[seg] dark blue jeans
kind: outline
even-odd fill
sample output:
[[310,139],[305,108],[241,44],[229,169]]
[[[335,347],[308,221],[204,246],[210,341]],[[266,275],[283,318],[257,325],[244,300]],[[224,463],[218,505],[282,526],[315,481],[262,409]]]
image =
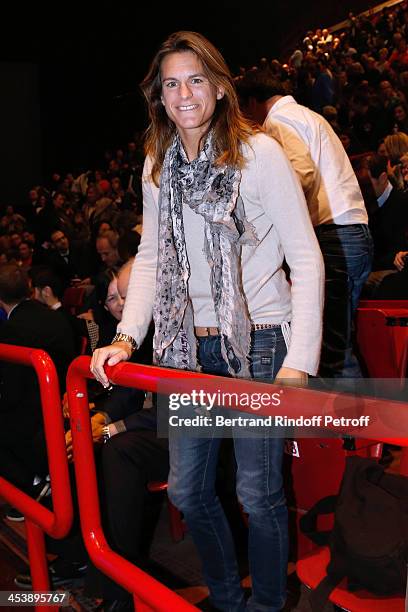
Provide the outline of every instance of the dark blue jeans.
[[[211,603],[220,610],[231,612],[246,610],[256,612],[277,612],[283,608],[286,597],[286,582],[288,551],[288,522],[281,470],[284,439],[273,439],[266,433],[255,438],[234,438],[234,445],[237,468],[237,495],[245,511],[249,516],[249,560],[253,589],[252,596],[246,605],[241,587],[232,535],[222,507],[215,491],[215,480],[220,438],[199,439],[186,436],[182,437],[170,436],[170,472],[168,484],[168,494],[173,503],[182,511],[203,563],[203,573],[210,591]],[[282,364],[286,351],[286,347],[280,327],[252,332],[251,360],[252,376],[272,381]],[[220,337],[214,336],[199,339],[199,360],[205,372],[227,376],[227,368],[221,354]]]
[[373,253],[373,246],[371,236],[367,225],[361,224],[352,225],[322,225],[315,228],[325,265],[325,302],[323,328],[323,342],[319,374],[323,377],[331,377],[352,378],[361,377],[361,370],[357,359],[353,351],[352,327],[355,313],[363,286],[371,270]]

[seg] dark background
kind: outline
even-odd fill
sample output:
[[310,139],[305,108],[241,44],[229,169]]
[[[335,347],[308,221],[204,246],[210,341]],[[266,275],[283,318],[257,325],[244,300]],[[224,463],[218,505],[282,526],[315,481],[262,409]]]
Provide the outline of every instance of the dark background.
[[234,2],[225,0],[193,2],[130,2],[126,0],[69,2],[15,4],[7,9],[7,19],[2,18],[2,36],[0,42],[0,77],[1,81],[0,112],[1,143],[0,154],[2,204],[22,198],[29,186],[48,180],[52,172],[93,168],[100,164],[104,149],[126,143],[136,131],[145,129],[146,123],[145,112],[138,86],[158,45],[171,32],[182,29],[191,29],[203,33],[222,51],[234,74],[241,65],[248,67],[257,62],[260,57],[285,57],[308,29],[333,25],[345,18],[351,9],[356,13],[374,4],[363,0],[353,0],[350,4],[313,0]]

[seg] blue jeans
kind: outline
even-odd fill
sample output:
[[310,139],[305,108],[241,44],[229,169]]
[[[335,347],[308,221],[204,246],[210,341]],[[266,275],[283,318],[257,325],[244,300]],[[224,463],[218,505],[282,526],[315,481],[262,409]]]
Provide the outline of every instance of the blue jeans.
[[331,377],[352,378],[361,377],[361,370],[357,359],[353,351],[352,327],[355,313],[363,286],[371,270],[373,253],[373,246],[371,236],[367,225],[361,224],[351,225],[321,225],[315,229],[325,263],[325,303],[323,327],[323,342],[319,374],[323,377]]
[[[253,587],[252,596],[246,606],[240,582],[234,545],[229,525],[215,490],[215,480],[218,454],[221,440],[215,437],[203,439],[170,436],[170,472],[168,484],[168,494],[174,505],[182,511],[202,561],[204,577],[209,588],[211,601],[217,609],[228,612],[248,611],[277,612],[283,608],[286,597],[286,582],[288,551],[288,522],[281,470],[284,439],[269,438],[267,433],[255,438],[234,438],[234,445],[237,468],[237,494],[245,512],[249,515],[249,561]],[[286,351],[286,347],[280,327],[252,332],[251,363],[251,376],[272,381],[282,364]],[[221,354],[220,340],[218,336],[199,338],[199,360],[205,372],[227,376],[227,368]]]

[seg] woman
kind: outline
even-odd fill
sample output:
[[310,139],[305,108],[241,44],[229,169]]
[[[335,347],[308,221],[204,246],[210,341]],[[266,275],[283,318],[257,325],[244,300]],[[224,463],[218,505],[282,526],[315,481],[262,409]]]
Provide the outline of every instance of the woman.
[[[281,146],[246,122],[240,113],[232,77],[219,51],[199,33],[179,32],[170,36],[161,46],[142,85],[150,113],[143,180],[144,202],[143,239],[132,272],[122,319],[112,345],[95,351],[90,368],[101,384],[109,385],[102,364],[113,365],[129,358],[135,347],[141,344],[152,315],[155,323],[154,351],[156,364],[194,371],[199,365],[205,373],[273,379],[293,379],[305,385],[308,374],[316,374],[320,351],[323,284],[323,264],[301,189]],[[249,552],[253,592],[246,609],[280,610],[285,603],[287,559],[287,514],[281,475],[283,440],[265,436],[249,439],[236,438],[234,443],[237,466],[237,493],[249,518]],[[220,440],[176,437],[170,432],[170,468],[168,495],[183,513],[203,562],[204,572],[213,605],[220,610],[243,610],[245,606],[230,530],[213,487]],[[291,289],[282,266],[284,257],[291,269]],[[290,343],[288,320],[292,323]]]
[[384,143],[388,159],[388,164],[387,171],[389,179],[394,187],[399,190],[404,190],[404,181],[401,168],[401,157],[408,152],[408,135],[403,132],[396,132],[396,133],[386,136]]
[[397,103],[392,110],[392,115],[394,127],[393,129],[394,133],[398,132],[402,132],[406,134],[408,133],[408,113],[405,104],[401,103]]

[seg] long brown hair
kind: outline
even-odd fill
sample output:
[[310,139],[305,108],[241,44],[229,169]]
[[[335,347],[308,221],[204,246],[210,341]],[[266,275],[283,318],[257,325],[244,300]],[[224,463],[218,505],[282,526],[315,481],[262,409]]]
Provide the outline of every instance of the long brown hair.
[[187,31],[172,33],[160,47],[151,64],[148,73],[140,86],[147,101],[150,123],[146,131],[145,148],[145,153],[153,158],[152,177],[157,186],[159,176],[167,149],[171,142],[176,130],[174,123],[169,119],[161,101],[162,87],[160,70],[162,59],[170,53],[192,51],[202,63],[204,73],[214,87],[224,89],[224,95],[217,103],[210,127],[214,132],[214,140],[217,158],[215,163],[233,165],[240,168],[244,165],[244,160],[239,143],[247,143],[255,128],[241,114],[232,76],[221,54],[205,37],[198,33]]

